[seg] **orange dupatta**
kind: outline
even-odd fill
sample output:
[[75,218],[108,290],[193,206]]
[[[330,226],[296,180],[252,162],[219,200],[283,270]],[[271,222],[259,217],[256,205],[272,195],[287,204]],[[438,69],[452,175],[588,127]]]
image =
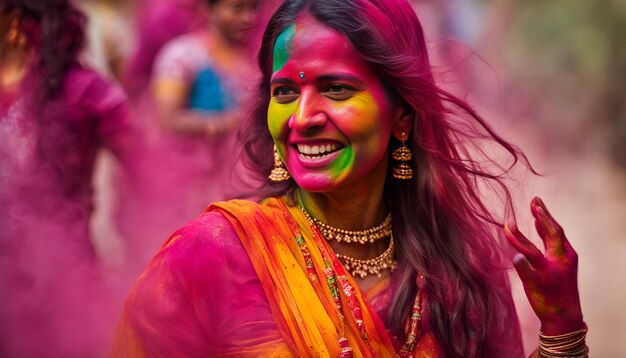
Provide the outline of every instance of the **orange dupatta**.
[[[267,198],[261,205],[248,201],[236,200],[212,204],[208,210],[216,210],[222,213],[232,225],[240,239],[262,283],[278,328],[292,351],[297,357],[339,357],[343,348],[338,341],[344,336],[356,357],[395,357],[396,352],[383,324],[364,299],[357,285],[349,274],[345,273],[327,243],[314,235],[308,222],[297,207],[288,207],[280,198]],[[339,296],[342,313],[338,309],[333,297],[333,289],[328,280],[332,276],[342,285],[335,285],[335,295]],[[329,274],[328,267],[332,260],[335,273]]]

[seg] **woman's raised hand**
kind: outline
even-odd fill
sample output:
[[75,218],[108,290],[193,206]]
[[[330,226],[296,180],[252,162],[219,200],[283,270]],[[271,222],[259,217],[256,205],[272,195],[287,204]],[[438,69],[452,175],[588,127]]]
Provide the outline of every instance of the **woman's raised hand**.
[[558,335],[583,329],[584,325],[578,291],[577,278],[578,256],[567,239],[562,228],[550,214],[541,199],[535,197],[531,203],[531,211],[535,221],[535,227],[544,244],[545,253],[543,253],[521,233],[514,223],[504,225],[505,236],[512,246],[520,253],[514,258],[513,263],[522,281],[525,292],[531,305],[541,322],[543,335]]

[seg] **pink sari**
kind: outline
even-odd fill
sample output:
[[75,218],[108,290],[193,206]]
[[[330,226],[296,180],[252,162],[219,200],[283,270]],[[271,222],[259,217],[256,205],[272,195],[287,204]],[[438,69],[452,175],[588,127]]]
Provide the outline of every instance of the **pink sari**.
[[[327,269],[324,264],[336,259],[325,242],[317,240],[306,220],[297,207],[287,207],[281,199],[269,198],[259,205],[248,201],[232,201],[213,204],[208,211],[178,231],[168,240],[132,289],[117,334],[112,355],[117,357],[170,356],[309,356],[336,357],[349,346],[355,356],[374,357],[396,357],[401,347],[387,332],[376,311],[388,303],[388,282],[382,282],[366,293],[361,292],[351,276],[336,265],[334,275],[341,287],[336,296],[342,308],[338,310],[333,291],[327,284]],[[420,357],[437,357],[443,355],[425,324],[420,330],[414,355]]]

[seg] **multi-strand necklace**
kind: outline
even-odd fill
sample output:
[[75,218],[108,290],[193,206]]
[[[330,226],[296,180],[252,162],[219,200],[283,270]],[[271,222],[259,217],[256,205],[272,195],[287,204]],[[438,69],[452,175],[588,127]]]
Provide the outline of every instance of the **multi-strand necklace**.
[[[345,335],[345,320],[344,313],[350,313],[356,324],[357,329],[364,340],[368,349],[373,353],[374,351],[366,332],[360,305],[356,297],[356,290],[350,283],[341,266],[334,260],[325,256],[322,252],[326,282],[342,322],[341,327],[338,327],[340,334],[338,341],[340,358],[353,358],[353,350]],[[422,305],[421,290],[416,296],[408,324],[409,331],[406,341],[397,354],[397,358],[411,358],[418,345],[418,334],[419,326],[422,316]],[[297,225],[291,216],[287,212],[285,216],[294,233],[296,242],[300,248],[304,259],[308,277],[312,284],[319,282],[310,251]],[[300,202],[300,209],[311,226],[314,241],[321,242],[317,232],[319,228],[314,223]],[[383,255],[393,257],[394,251],[393,237],[390,231],[390,244],[388,249],[381,255],[371,260],[376,260]],[[348,312],[344,311],[340,295],[340,291],[347,295]],[[368,262],[369,260],[360,260],[347,257],[352,260]],[[340,259],[348,256],[342,255],[336,255]],[[397,265],[392,259],[394,269]],[[349,264],[344,263],[347,269]]]
[[397,264],[394,259],[395,247],[391,227],[391,214],[388,214],[383,223],[369,229],[355,231],[336,228],[322,222],[318,219],[311,216],[300,201],[299,206],[301,211],[309,223],[320,231],[326,241],[335,240],[339,242],[367,244],[386,237],[390,238],[389,245],[385,251],[376,257],[369,259],[358,259],[342,254],[337,254],[337,256],[343,263],[345,267],[353,276],[357,276],[363,279],[369,275],[376,274],[379,278],[385,270],[389,269],[393,271],[397,268]]

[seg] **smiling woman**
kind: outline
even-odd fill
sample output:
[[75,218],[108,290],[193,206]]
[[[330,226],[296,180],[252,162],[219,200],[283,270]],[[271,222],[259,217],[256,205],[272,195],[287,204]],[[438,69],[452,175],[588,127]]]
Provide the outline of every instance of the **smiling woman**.
[[[287,0],[267,26],[259,58],[262,78],[256,111],[241,132],[250,166],[261,176],[260,203],[238,200],[212,204],[207,212],[173,234],[138,281],[130,295],[119,327],[114,356],[286,356],[309,357],[523,357],[519,328],[506,274],[507,258],[494,230],[501,226],[478,195],[478,182],[487,181],[505,188],[500,175],[467,154],[475,135],[487,138],[530,167],[522,153],[494,133],[467,103],[441,90],[433,80],[421,27],[408,2],[395,0]],[[505,226],[504,235],[521,254],[514,262],[533,306],[542,323],[541,354],[546,357],[581,357],[586,355],[584,326],[576,283],[576,254],[539,198],[531,206],[538,231],[547,246],[544,255],[511,224]],[[450,107],[466,113],[466,127],[455,127]],[[483,131],[479,133],[468,132],[471,124]]]

